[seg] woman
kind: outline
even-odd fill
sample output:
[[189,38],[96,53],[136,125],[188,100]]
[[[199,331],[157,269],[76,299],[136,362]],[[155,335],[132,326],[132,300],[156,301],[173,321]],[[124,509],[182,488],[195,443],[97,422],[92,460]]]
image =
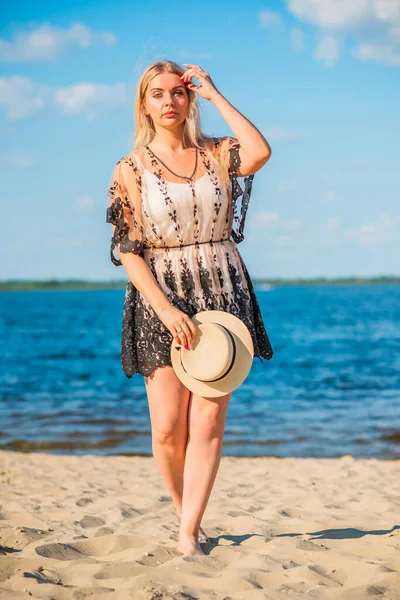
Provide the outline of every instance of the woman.
[[[143,73],[138,84],[135,109],[136,128],[134,150],[119,160],[115,166],[109,183],[107,221],[112,224],[111,259],[115,265],[123,265],[129,279],[125,295],[122,330],[122,368],[128,378],[139,371],[144,377],[151,422],[153,455],[174,503],[180,525],[178,551],[185,555],[203,555],[200,542],[208,540],[200,525],[220,463],[226,414],[231,394],[218,398],[207,398],[191,393],[174,374],[169,350],[173,341],[193,350],[196,327],[191,317],[201,310],[224,310],[235,314],[249,327],[253,340],[255,357],[270,359],[273,354],[250,278],[236,246],[243,238],[243,227],[254,175],[271,157],[270,146],[259,130],[228,102],[215,86],[210,76],[197,65],[185,64],[186,70],[170,60],[152,63]],[[215,105],[237,137],[209,137],[202,134],[197,103],[197,94]],[[236,178],[246,176],[243,190]],[[197,87],[192,81],[194,76],[201,82]]]

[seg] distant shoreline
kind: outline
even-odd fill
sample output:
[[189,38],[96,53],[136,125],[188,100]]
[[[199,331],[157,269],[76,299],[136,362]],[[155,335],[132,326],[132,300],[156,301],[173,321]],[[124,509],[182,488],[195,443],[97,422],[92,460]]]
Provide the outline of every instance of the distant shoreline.
[[[125,289],[128,280],[108,281],[60,280],[52,280],[32,281],[27,280],[23,281],[6,280],[0,283],[0,291],[24,291],[89,290]],[[344,285],[361,285],[396,284],[400,284],[400,276],[355,277],[323,278],[275,279],[262,279],[252,278],[254,287],[260,289],[269,289],[277,287],[327,286]]]

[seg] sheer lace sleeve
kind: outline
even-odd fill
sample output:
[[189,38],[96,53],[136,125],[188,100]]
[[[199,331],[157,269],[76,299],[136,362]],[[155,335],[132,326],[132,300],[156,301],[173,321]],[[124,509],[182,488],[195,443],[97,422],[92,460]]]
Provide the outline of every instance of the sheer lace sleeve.
[[233,211],[233,222],[231,235],[236,244],[240,243],[244,238],[244,228],[246,216],[251,194],[254,175],[245,176],[241,182],[237,179],[241,177],[238,173],[240,165],[240,157],[239,153],[240,145],[239,141],[235,138],[230,136],[219,138],[214,138],[215,156],[219,162],[223,170],[228,176],[232,195]]
[[120,257],[115,255],[115,247],[119,253],[133,253],[143,256],[144,242],[141,203],[141,193],[142,183],[140,173],[135,162],[132,157],[123,157],[115,166],[109,181],[107,197],[106,222],[112,224],[112,232],[110,252],[110,258],[114,265],[118,266],[122,265]]

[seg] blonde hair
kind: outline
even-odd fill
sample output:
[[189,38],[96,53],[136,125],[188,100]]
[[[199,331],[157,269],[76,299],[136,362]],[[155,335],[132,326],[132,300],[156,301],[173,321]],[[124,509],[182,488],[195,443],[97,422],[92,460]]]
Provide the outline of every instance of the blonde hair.
[[[148,66],[142,74],[138,82],[137,86],[134,111],[135,133],[133,141],[134,149],[140,149],[153,140],[155,136],[155,130],[153,122],[150,116],[145,114],[143,110],[145,97],[149,83],[155,76],[164,73],[173,73],[180,76],[186,71],[174,61],[165,60],[157,61]],[[183,137],[183,142],[186,147],[194,145],[202,148],[206,148],[206,142],[213,138],[202,133],[201,129],[199,108],[197,103],[196,92],[186,88],[189,100],[189,104],[184,126]]]

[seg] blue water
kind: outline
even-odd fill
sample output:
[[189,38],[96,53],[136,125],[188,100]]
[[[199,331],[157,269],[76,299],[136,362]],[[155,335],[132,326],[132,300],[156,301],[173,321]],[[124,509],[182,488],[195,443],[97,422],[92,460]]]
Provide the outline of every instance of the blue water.
[[[227,416],[223,455],[261,456],[333,457],[351,453],[354,457],[400,458],[400,286],[388,285],[284,287],[256,291],[275,355],[262,363],[256,358],[248,378],[232,395]],[[120,367],[120,338],[124,290],[5,292],[0,295],[0,448],[58,453],[91,454],[152,454],[149,412],[143,378],[138,373],[131,379],[126,378]]]

